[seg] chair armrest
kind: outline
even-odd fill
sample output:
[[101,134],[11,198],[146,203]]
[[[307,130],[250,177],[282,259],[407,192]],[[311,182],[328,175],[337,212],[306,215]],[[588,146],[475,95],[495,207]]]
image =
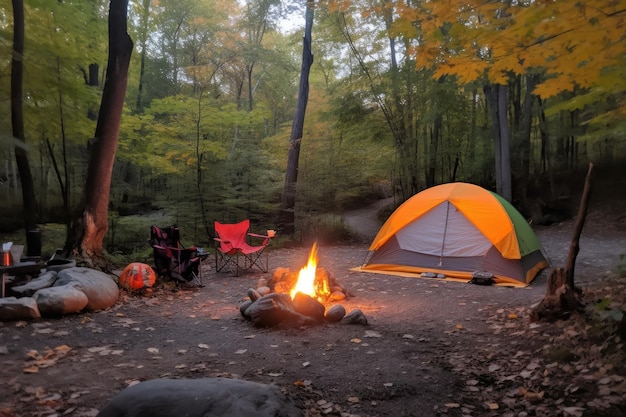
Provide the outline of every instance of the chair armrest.
[[247,233],[248,236],[260,238],[266,239],[270,239],[274,236],[265,235],[262,235],[253,233]]

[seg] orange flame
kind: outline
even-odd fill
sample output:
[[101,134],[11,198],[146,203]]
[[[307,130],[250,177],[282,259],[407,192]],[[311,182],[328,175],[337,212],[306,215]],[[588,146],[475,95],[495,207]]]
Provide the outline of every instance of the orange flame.
[[317,253],[317,243],[315,242],[312,247],[308,260],[307,265],[300,270],[296,284],[290,292],[292,300],[298,292],[308,295],[314,298],[324,295],[328,295],[330,292],[328,288],[328,283],[325,279],[323,283],[316,283],[316,273],[318,260]]

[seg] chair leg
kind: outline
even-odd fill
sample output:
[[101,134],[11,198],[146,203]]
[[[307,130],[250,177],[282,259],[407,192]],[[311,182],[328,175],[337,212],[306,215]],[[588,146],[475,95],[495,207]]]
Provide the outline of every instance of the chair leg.
[[[247,255],[245,255],[245,261],[244,265],[246,270],[251,269],[254,267],[258,268],[261,272],[268,272],[269,266],[269,252],[264,250],[260,252]],[[263,259],[263,255],[265,255],[265,259]]]
[[239,252],[231,256],[223,253],[219,251],[216,251],[216,258],[215,262],[216,268],[216,272],[221,272],[223,269],[228,268],[228,271],[235,276],[239,276],[240,271],[239,262]]

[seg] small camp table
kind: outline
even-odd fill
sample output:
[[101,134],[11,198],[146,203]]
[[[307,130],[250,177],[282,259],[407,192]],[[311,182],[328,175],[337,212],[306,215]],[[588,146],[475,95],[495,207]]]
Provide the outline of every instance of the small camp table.
[[0,266],[0,273],[2,277],[1,288],[1,297],[4,298],[5,296],[5,283],[6,277],[11,276],[16,276],[30,274],[38,274],[45,265],[41,262],[27,261],[17,263],[7,266]]

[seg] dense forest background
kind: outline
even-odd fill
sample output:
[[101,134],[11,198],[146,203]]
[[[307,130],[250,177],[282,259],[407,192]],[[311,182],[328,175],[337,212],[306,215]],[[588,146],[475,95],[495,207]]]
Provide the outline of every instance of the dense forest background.
[[[312,44],[314,60],[298,169],[296,222],[299,239],[326,234],[336,239],[351,238],[341,223],[341,212],[390,196],[398,204],[424,188],[450,181],[472,182],[496,191],[510,180],[511,199],[524,215],[540,223],[553,215],[567,215],[590,161],[603,176],[622,178],[626,154],[624,1],[597,1],[573,4],[466,2],[454,8],[419,2],[357,1],[317,3]],[[249,217],[257,231],[281,227],[277,223],[299,81],[305,4],[271,0],[132,0],[129,11],[129,30],[134,46],[110,197],[109,228],[105,244],[111,254],[147,250],[149,224],[179,224],[188,243],[211,245],[214,221],[233,222]],[[25,5],[24,96],[25,140],[36,189],[38,219],[41,224],[67,224],[82,191],[106,68],[108,0],[31,1]],[[0,145],[0,231],[7,233],[22,228],[21,185],[15,162],[10,113],[10,71],[13,26],[11,1],[0,0]],[[62,227],[45,232],[64,239]]]

